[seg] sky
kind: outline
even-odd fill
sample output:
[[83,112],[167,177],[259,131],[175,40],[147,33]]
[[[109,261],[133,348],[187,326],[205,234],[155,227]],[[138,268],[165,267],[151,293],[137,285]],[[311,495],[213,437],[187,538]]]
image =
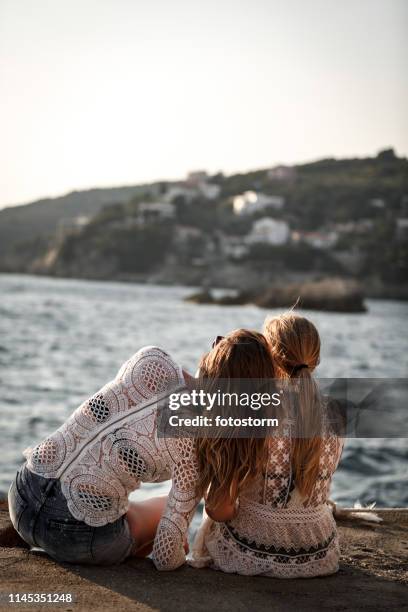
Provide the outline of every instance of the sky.
[[408,156],[408,0],[129,0],[0,0],[0,208],[81,189],[181,178],[190,170],[230,173],[328,157],[357,157],[374,155],[383,148],[394,147],[399,155]]

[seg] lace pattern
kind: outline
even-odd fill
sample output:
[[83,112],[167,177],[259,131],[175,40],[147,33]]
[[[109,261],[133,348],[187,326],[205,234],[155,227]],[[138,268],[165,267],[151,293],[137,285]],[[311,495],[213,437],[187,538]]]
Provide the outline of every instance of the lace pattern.
[[196,493],[195,484],[198,479],[198,466],[195,455],[195,442],[191,439],[166,439],[167,450],[173,457],[172,487],[168,497],[166,507],[158,527],[154,543],[152,558],[157,569],[175,569],[185,561],[184,541],[185,535],[200,498]]
[[163,517],[160,523],[154,547],[154,561],[160,569],[171,569],[185,562],[183,542],[197,503],[194,486],[196,472],[193,439],[159,438],[157,434],[158,402],[162,397],[184,386],[182,371],[167,353],[156,347],[145,347],[139,351],[121,367],[116,378],[83,403],[59,429],[34,448],[24,451],[29,469],[45,477],[59,479],[71,513],[75,518],[93,526],[101,526],[114,521],[125,513],[128,507],[128,494],[143,482],[163,481],[173,477],[173,485]]
[[[205,546],[201,553],[204,559],[211,559],[204,564],[229,573],[237,573],[245,575],[260,575],[281,578],[311,577],[321,575],[326,575],[336,572],[338,568],[339,550],[337,535],[333,532],[330,537],[316,547],[311,546],[304,549],[296,549],[296,536],[301,530],[300,526],[291,528],[291,537],[294,541],[291,548],[266,546],[257,547],[247,542],[241,537],[237,537],[236,533],[225,525],[213,523],[210,528],[205,538]],[[199,554],[196,562],[199,562]]]
[[271,438],[267,465],[264,473],[250,483],[241,494],[238,515],[228,523],[216,523],[207,518],[203,523],[195,539],[192,564],[196,567],[209,566],[223,571],[249,575],[261,575],[282,578],[308,577],[331,574],[337,571],[340,552],[336,527],[331,508],[327,504],[332,476],[339,462],[344,441],[332,435],[324,438],[317,483],[309,500],[304,499],[296,487],[291,468],[291,436]]

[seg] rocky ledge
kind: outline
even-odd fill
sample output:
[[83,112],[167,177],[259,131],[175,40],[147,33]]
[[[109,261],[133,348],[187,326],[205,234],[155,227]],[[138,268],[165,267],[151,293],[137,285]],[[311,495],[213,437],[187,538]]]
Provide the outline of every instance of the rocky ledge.
[[[43,610],[58,609],[75,612],[87,611],[92,609],[103,610],[151,612],[159,610],[165,612],[200,611],[289,611],[293,610],[372,611],[406,610],[408,599],[408,510],[381,510],[376,512],[383,518],[382,524],[345,522],[339,524],[342,553],[340,569],[336,575],[312,579],[288,580],[230,575],[208,569],[200,570],[185,566],[174,572],[158,573],[149,560],[130,560],[119,566],[99,567],[58,564],[42,553],[30,552],[14,531],[9,521],[7,509],[0,510],[0,569],[2,594],[11,593],[73,593],[75,600],[74,604],[50,605],[13,605],[17,609]],[[10,606],[0,606],[1,610],[11,610]]]
[[198,304],[236,305],[253,304],[263,308],[290,308],[296,304],[304,309],[353,313],[361,313],[366,311],[362,289],[355,281],[339,278],[325,278],[325,279],[295,283],[284,283],[273,285],[263,291],[238,291],[232,295],[228,294],[217,297],[209,290],[204,290],[186,297],[186,301]]

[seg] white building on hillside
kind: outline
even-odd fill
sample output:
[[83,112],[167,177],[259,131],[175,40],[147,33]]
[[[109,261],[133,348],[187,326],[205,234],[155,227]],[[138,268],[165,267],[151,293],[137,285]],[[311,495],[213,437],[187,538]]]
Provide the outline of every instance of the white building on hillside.
[[203,195],[206,199],[210,200],[214,200],[218,198],[220,194],[222,188],[218,185],[213,183],[203,182],[198,185],[198,189],[202,196]]
[[262,211],[268,208],[279,210],[283,208],[285,201],[283,197],[258,193],[254,191],[247,191],[242,194],[235,196],[233,200],[233,209],[235,214],[240,215],[245,215],[252,214],[256,212]]
[[143,224],[149,222],[156,222],[164,220],[173,218],[175,214],[175,207],[173,204],[166,202],[148,202],[139,204],[137,212],[138,212],[138,217],[139,223]]
[[178,197],[182,197],[188,203],[192,201],[198,194],[197,189],[192,187],[186,186],[182,184],[174,184],[169,186],[165,193],[162,197],[163,201],[167,203],[172,203],[174,199]]
[[298,231],[293,231],[291,236],[292,242],[297,243],[305,243],[317,249],[329,249],[335,246],[338,240],[339,236],[338,232],[334,231],[316,231],[312,232]]
[[269,217],[264,217],[254,222],[250,233],[246,237],[246,243],[250,245],[262,243],[277,246],[282,245],[287,243],[289,239],[290,233],[289,225],[284,221],[273,219]]
[[187,176],[186,183],[188,186],[193,187],[203,196],[207,199],[214,200],[218,198],[220,194],[221,190],[220,186],[216,184],[209,182],[209,178],[207,172],[203,170],[189,172]]
[[165,202],[172,203],[176,198],[181,197],[188,203],[189,203],[196,198],[202,196],[209,200],[214,200],[219,197],[221,190],[220,186],[216,184],[208,182],[205,180],[201,181],[197,180],[198,181],[187,181],[184,183],[173,184],[169,186],[162,198]]

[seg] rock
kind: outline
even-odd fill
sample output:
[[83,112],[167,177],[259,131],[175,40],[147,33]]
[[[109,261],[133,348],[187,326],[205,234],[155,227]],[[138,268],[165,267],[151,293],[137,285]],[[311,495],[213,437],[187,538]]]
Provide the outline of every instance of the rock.
[[211,292],[207,290],[196,293],[186,298],[186,301],[198,304],[234,305],[255,304],[260,307],[269,309],[282,308],[292,308],[295,304],[300,308],[304,309],[339,312],[356,313],[366,312],[362,290],[356,281],[339,278],[327,279],[297,283],[288,283],[276,284],[263,291],[258,290],[253,292],[244,291],[233,295],[226,295],[216,298]]
[[204,290],[193,294],[184,298],[184,301],[197,304],[211,304],[215,303],[215,300],[210,291],[206,290]]
[[254,298],[254,294],[249,292],[240,292],[235,295],[230,295],[232,294],[222,296],[216,299],[214,303],[221,305],[244,305],[253,302]]
[[184,301],[199,304],[214,304],[227,306],[230,305],[244,305],[250,303],[254,300],[254,294],[247,292],[226,293],[217,297],[216,298],[210,290],[203,290],[186,297]]
[[298,305],[304,309],[328,311],[361,313],[366,311],[362,291],[359,285],[355,282],[347,279],[335,278],[331,279],[328,278],[316,281],[310,281],[298,284],[290,284],[282,286],[274,286],[270,288],[264,293],[261,294],[254,300],[257,305],[264,308],[287,308],[293,306],[299,300]]

